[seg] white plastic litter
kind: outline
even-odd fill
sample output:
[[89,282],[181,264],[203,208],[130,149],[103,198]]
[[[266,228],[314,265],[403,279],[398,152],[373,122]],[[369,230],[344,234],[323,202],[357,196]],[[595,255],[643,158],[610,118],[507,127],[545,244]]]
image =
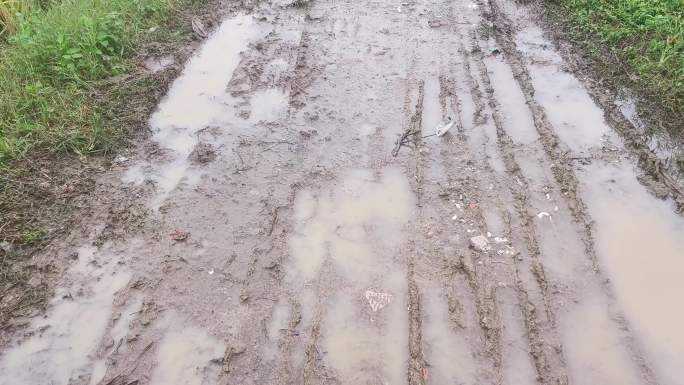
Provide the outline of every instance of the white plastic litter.
[[454,121],[451,121],[447,123],[439,126],[438,126],[435,133],[438,136],[442,136],[447,132],[453,127],[455,123]]
[[120,163],[118,164],[124,163],[128,161],[128,158],[122,155],[117,155],[119,156],[116,156],[113,162],[116,163]]
[[365,296],[373,312],[376,312],[386,306],[390,303],[392,299],[392,295],[388,293],[377,292],[370,290],[365,291]]

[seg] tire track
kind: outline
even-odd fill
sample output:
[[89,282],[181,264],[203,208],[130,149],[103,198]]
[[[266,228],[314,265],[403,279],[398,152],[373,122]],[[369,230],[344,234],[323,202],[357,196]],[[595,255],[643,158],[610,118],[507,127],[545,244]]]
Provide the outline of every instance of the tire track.
[[[478,73],[485,89],[484,95],[471,74],[469,65],[467,65],[467,76],[477,105],[482,105],[482,112],[486,104],[491,110],[490,114],[495,126],[499,152],[502,156],[506,171],[515,181],[511,180],[506,183],[514,200],[514,206],[521,225],[525,246],[530,258],[529,268],[541,292],[542,307],[549,324],[545,325],[541,322],[537,310],[521,277],[523,266],[518,258],[513,258],[515,266],[515,284],[517,289],[519,302],[528,334],[530,351],[541,383],[567,384],[568,380],[562,350],[558,349],[549,349],[550,346],[561,346],[555,328],[556,322],[551,305],[548,281],[540,257],[541,253],[529,211],[528,191],[529,187],[512,151],[512,141],[503,128],[501,117],[497,110],[497,105],[485,66],[482,60],[482,52],[474,32],[471,38],[473,55]],[[508,230],[512,232],[509,219]],[[510,234],[511,240],[514,234]]]
[[427,364],[423,354],[422,325],[421,303],[421,298],[418,287],[415,280],[415,267],[411,257],[409,257],[407,273],[408,289],[408,301],[409,331],[408,335],[409,339],[409,350],[410,358],[407,377],[409,385],[425,385],[427,377]]
[[[406,262],[407,272],[409,330],[408,331],[409,361],[407,371],[407,380],[409,385],[426,385],[426,362],[423,354],[422,319],[419,290],[415,278],[415,268],[417,248],[416,244],[412,241],[409,248]],[[404,110],[407,120],[404,132],[397,142],[393,155],[397,155],[402,146],[412,143],[417,149],[422,141],[422,124],[425,93],[425,81],[420,79],[417,83],[418,94],[415,105],[411,113],[411,81],[407,90],[405,105],[409,107]],[[417,158],[413,167],[413,174],[412,183],[418,206],[422,206],[424,175],[424,166],[422,158]],[[422,214],[418,213],[417,221],[422,222]]]
[[[451,277],[465,282],[470,293],[457,293],[447,290],[446,305],[455,327],[466,328],[465,332],[475,335],[485,341],[481,351],[472,352],[481,357],[482,361],[477,363],[478,376],[480,380],[491,379],[496,383],[502,383],[502,372],[501,319],[495,297],[495,287],[493,277],[506,275],[494,264],[475,263],[475,252],[457,245],[457,256],[443,255],[441,267],[436,271],[432,264],[425,264],[424,260],[434,259],[431,254],[442,254],[438,249],[427,248],[421,252],[420,262],[416,262],[427,279],[435,277],[440,280]],[[434,165],[435,160],[431,158],[430,152],[421,145],[414,149],[416,169],[415,174],[420,176],[416,181],[416,188],[423,199],[419,199],[420,214],[420,232],[424,227],[433,228],[452,228],[454,223],[436,219],[445,216],[444,212],[453,209],[453,202],[459,201],[463,211],[458,214],[464,224],[459,226],[459,233],[465,234],[478,228],[485,234],[487,227],[480,209],[481,197],[480,188],[476,179],[454,169],[452,164],[472,164],[475,158],[466,147],[456,139],[464,135],[461,129],[456,129],[453,134],[447,133],[441,140],[445,143],[439,146],[445,179],[445,186],[437,182],[437,190],[433,180],[425,181],[425,170]],[[448,75],[442,73],[436,77],[439,81],[437,97],[441,108],[440,118],[449,116],[449,109],[453,108],[459,126],[461,113],[459,102],[453,98],[451,107],[447,101],[450,95],[455,95],[454,82]],[[477,331],[469,329],[457,313],[461,305],[458,297],[463,298],[465,304],[472,305],[475,313]],[[453,288],[453,283],[442,281],[445,286]],[[492,256],[478,256],[481,261]],[[433,197],[439,197],[437,203]],[[437,209],[438,204],[443,210]],[[425,100],[421,98],[423,105]]]
[[[612,288],[600,268],[598,258],[596,254],[593,232],[593,221],[587,211],[587,207],[579,195],[579,182],[574,171],[574,167],[568,158],[569,151],[565,151],[544,109],[534,97],[535,91],[523,59],[512,38],[512,29],[511,24],[507,17],[503,14],[494,0],[487,0],[487,5],[480,0],[481,7],[489,9],[483,16],[492,24],[495,38],[504,51],[506,59],[532,113],[534,123],[545,151],[552,164],[551,171],[576,222],[580,226],[586,254],[590,260],[595,274],[610,298],[615,298]],[[621,326],[630,331],[627,345],[648,384],[656,383],[655,376],[650,364],[644,358],[643,349],[635,339],[627,322],[621,310],[617,310],[615,315]]]
[[[496,41],[503,49],[507,61],[532,113],[534,123],[543,145],[543,149],[553,164],[551,168],[552,173],[557,182],[575,220],[579,225],[583,234],[582,238],[585,246],[585,253],[590,259],[596,276],[610,298],[615,298],[612,287],[601,271],[596,253],[593,231],[593,221],[587,211],[587,207],[579,195],[579,182],[567,154],[553,128],[544,109],[534,97],[535,90],[521,54],[512,38],[512,28],[509,20],[501,11],[494,0],[486,0],[489,12],[484,16],[497,28],[493,28]],[[656,383],[655,376],[650,364],[644,358],[643,350],[630,331],[627,345],[648,384]],[[631,330],[622,311],[617,309],[614,316],[625,329]]]

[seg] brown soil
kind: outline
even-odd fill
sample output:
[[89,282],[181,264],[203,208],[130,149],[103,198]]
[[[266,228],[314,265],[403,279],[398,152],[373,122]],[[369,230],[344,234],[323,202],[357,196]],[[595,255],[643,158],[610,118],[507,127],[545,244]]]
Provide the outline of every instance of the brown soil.
[[[26,313],[27,318],[7,317],[0,357],[0,383],[119,384],[465,384],[676,383],[684,341],[676,327],[684,316],[676,310],[684,220],[675,210],[678,187],[648,165],[653,154],[634,142],[626,122],[572,69],[572,60],[539,30],[529,7],[510,0],[373,2],[272,1],[217,5],[217,23],[202,44],[193,44],[163,79],[176,78],[160,101],[156,92],[136,122],[148,122],[150,130],[77,189],[79,219],[30,259],[37,266],[53,266],[37,282],[43,297],[54,290],[48,305]],[[434,133],[449,122],[455,122],[443,136]],[[26,371],[21,363],[38,362]]]

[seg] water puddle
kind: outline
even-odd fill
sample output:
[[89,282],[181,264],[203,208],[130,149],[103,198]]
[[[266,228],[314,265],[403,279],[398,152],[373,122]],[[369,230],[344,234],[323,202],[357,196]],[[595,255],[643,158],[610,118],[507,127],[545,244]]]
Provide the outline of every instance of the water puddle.
[[602,139],[611,132],[605,122],[602,111],[593,101],[578,79],[572,74],[563,70],[561,63],[557,59],[557,54],[549,54],[553,49],[551,44],[543,38],[541,30],[534,28],[529,28],[516,35],[516,44],[532,63],[527,65],[535,92],[535,98],[544,108],[559,138],[575,153],[582,153],[593,147],[602,147]]
[[122,182],[125,184],[132,184],[137,186],[142,184],[146,179],[145,173],[141,164],[136,164],[127,169],[122,176]]
[[[601,112],[576,78],[563,70],[564,63],[560,56],[555,50],[552,43],[544,37],[544,33],[538,26],[532,25],[523,29],[516,34],[516,46],[527,57],[530,64],[528,68],[532,77],[537,95],[542,95],[548,103],[552,104],[554,99],[567,107],[552,108],[554,117],[549,116],[559,132],[559,136],[574,150],[581,150],[581,145],[596,145],[597,136],[600,137],[601,133],[610,132],[603,121]],[[668,134],[652,127],[648,127],[639,117],[637,110],[637,100],[631,96],[625,91],[616,102],[622,113],[647,139],[647,144],[652,151],[670,167],[676,169],[674,162],[679,154],[683,151],[681,146],[673,146],[673,141]],[[572,132],[567,131],[578,131],[579,135],[587,137],[583,144],[581,138],[572,138]],[[556,77],[559,81],[555,89],[550,86]],[[575,121],[568,119],[571,114],[577,114]],[[524,7],[520,7],[516,11],[526,13]],[[566,114],[560,113],[557,109],[566,109]],[[540,100],[546,109],[548,106]],[[591,130],[596,130],[593,136]]]
[[223,358],[226,346],[203,330],[193,327],[183,327],[185,328],[168,332],[162,341],[157,352],[156,360],[157,364],[151,375],[150,385],[193,385],[214,384],[218,382],[219,368],[210,368],[212,360]]
[[424,319],[422,325],[426,360],[430,364],[427,384],[460,384],[467,385],[480,383],[477,378],[477,364],[469,343],[464,336],[457,329],[450,325],[447,298],[439,288],[432,286],[423,290]]
[[278,89],[266,89],[268,90],[258,91],[253,94],[250,101],[251,108],[250,121],[255,123],[258,122],[271,122],[279,119],[288,106],[288,94]]
[[270,320],[268,321],[266,330],[268,334],[268,343],[263,345],[262,354],[265,359],[272,362],[276,362],[279,350],[278,348],[279,342],[284,334],[285,333],[289,332],[289,325],[290,307],[287,301],[282,297],[275,305],[271,314]]
[[526,55],[533,63],[553,65],[558,66],[562,65],[563,61],[560,55],[555,50],[549,40],[544,37],[544,31],[536,25],[529,25],[515,33],[515,41],[517,49]]
[[406,382],[407,363],[409,354],[408,349],[408,329],[407,306],[405,297],[406,289],[405,272],[394,272],[385,276],[382,283],[378,282],[392,297],[392,301],[380,309],[372,310],[362,292],[341,292],[330,308],[322,327],[324,356],[333,368],[341,384],[402,384]]
[[672,169],[676,175],[677,168],[676,159],[683,159],[684,155],[684,146],[676,144],[677,142],[668,133],[653,127],[648,126],[645,122],[641,120],[638,109],[638,100],[626,91],[623,91],[616,103],[622,113],[639,132],[649,139],[646,143],[651,151],[658,156],[659,159],[663,161],[667,168]]
[[[174,81],[169,91],[150,120],[154,140],[164,149],[168,151],[170,160],[149,176],[157,185],[157,195],[151,205],[157,209],[172,190],[188,176],[190,169],[188,157],[198,143],[197,132],[211,125],[223,127],[238,119],[235,114],[233,105],[236,101],[225,90],[240,61],[241,53],[247,49],[250,43],[264,36],[269,31],[247,15],[239,15],[223,22],[216,32],[212,34],[197,54],[188,63],[179,78]],[[199,180],[199,175],[193,175],[194,181],[187,181],[191,184]]]
[[[549,169],[540,164],[539,159],[542,155],[537,156],[519,152],[515,157],[529,186],[529,212],[533,219],[540,248],[542,263],[552,279],[560,278],[566,282],[573,282],[584,272],[591,269],[591,260],[585,253],[585,249],[576,225],[572,220],[572,215],[560,192],[552,187],[554,178]],[[536,154],[544,154],[537,144],[529,146],[534,148]]]
[[[161,143],[175,150],[174,144],[180,139],[186,138],[194,132],[215,122],[225,115],[227,101],[232,100],[225,90],[240,60],[240,54],[247,49],[250,43],[264,36],[268,31],[247,15],[239,15],[223,22],[218,29],[201,48],[199,53],[189,61],[179,78],[174,81],[168,93],[151,119],[151,124],[156,133],[155,137]],[[177,135],[171,132],[173,128],[182,128],[184,132]]]
[[564,350],[568,362],[570,382],[574,384],[608,384],[633,385],[641,384],[640,377],[625,347],[624,339],[619,334],[618,325],[609,318],[607,303],[601,300],[600,290],[596,288],[594,296],[588,296],[575,306],[571,307],[570,313],[561,317],[563,324],[561,325]]
[[610,279],[618,299],[639,339],[643,344],[657,373],[661,374],[663,383],[682,384],[681,369],[684,365],[684,333],[681,328],[684,323],[684,309],[681,305],[681,294],[684,290],[684,219],[674,213],[672,205],[668,202],[659,200],[650,195],[636,179],[631,168],[624,166],[605,166],[591,165],[578,174],[590,213],[595,222],[596,247],[602,268]]
[[42,384],[67,385],[77,381],[88,382],[91,373],[95,354],[110,321],[115,294],[126,286],[132,276],[128,273],[119,271],[118,258],[99,253],[95,247],[87,246],[79,250],[78,262],[66,273],[75,282],[67,287],[58,288],[46,316],[34,320],[30,328],[32,335],[28,339],[18,342],[7,350],[0,359],[0,385],[27,385]]
[[503,288],[496,291],[499,306],[501,313],[503,329],[502,333],[503,357],[503,370],[504,384],[508,385],[531,384],[537,383],[537,374],[533,365],[531,357],[522,314],[516,294],[512,289],[507,288]]
[[435,134],[437,127],[447,123],[442,121],[442,110],[440,104],[440,88],[439,79],[433,75],[425,82],[424,93],[422,117],[422,127],[423,135]]
[[504,174],[506,171],[506,167],[498,149],[498,136],[494,122],[490,119],[482,126],[482,130],[485,135],[485,141],[484,145],[488,163],[494,172],[500,174]]
[[539,138],[534,124],[532,115],[528,107],[523,94],[517,82],[514,78],[511,69],[500,55],[495,57],[489,57],[485,59],[485,64],[489,71],[489,75],[494,91],[495,97],[499,102],[502,116],[504,120],[503,125],[504,129],[514,142],[521,144],[527,144],[535,141]]
[[374,275],[382,274],[393,261],[394,255],[405,241],[401,231],[411,218],[414,210],[414,200],[408,181],[399,169],[388,168],[376,174],[368,170],[351,170],[335,184],[335,190],[318,192],[304,191],[299,194],[295,204],[295,231],[290,240],[290,248],[295,264],[287,276],[295,282],[302,280],[309,280],[315,277],[325,258],[329,256],[340,273],[347,279],[365,281]]
[[131,323],[142,306],[142,297],[138,296],[129,301],[130,303],[124,308],[116,319],[109,333],[109,339],[111,342],[111,347],[106,352],[103,358],[94,363],[92,373],[90,379],[90,385],[96,385],[100,383],[106,374],[107,365],[106,364],[106,357],[110,354],[115,352],[126,352],[128,347],[125,339],[129,332]]
[[602,143],[602,136],[610,132],[604,120],[602,111],[594,103],[576,78],[570,73],[562,72],[556,68],[536,65],[531,65],[529,68],[537,99],[544,108],[559,138],[572,150],[576,153],[580,153],[592,147],[600,147]]
[[307,189],[299,193],[296,199],[294,213],[295,230],[290,239],[292,259],[285,278],[295,286],[304,285],[303,293],[311,295],[310,299],[302,298],[302,316],[310,319],[317,295],[307,288],[306,282],[315,278],[325,261],[330,261],[335,275],[342,279],[345,290],[337,290],[330,300],[321,323],[320,355],[342,384],[377,383],[404,384],[406,377],[408,352],[405,257],[400,257],[402,246],[405,242],[404,228],[413,216],[414,199],[407,179],[399,168],[386,168],[380,171],[360,170],[349,170],[329,188],[318,190]]

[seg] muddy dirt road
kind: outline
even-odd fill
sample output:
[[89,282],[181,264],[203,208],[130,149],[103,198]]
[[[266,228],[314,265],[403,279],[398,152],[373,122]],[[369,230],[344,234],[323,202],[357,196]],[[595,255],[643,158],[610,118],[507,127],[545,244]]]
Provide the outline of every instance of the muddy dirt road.
[[[27,321],[28,326],[7,337],[0,359],[0,384],[200,385],[204,384],[684,384],[684,305],[684,222],[671,199],[663,199],[663,186],[636,167],[636,155],[619,133],[620,120],[603,110],[522,6],[510,0],[336,1],[313,1],[302,7],[265,3],[228,12],[224,21],[199,47],[150,120],[152,138],[119,159],[95,193],[120,195],[117,205],[98,208],[64,243],[48,249],[41,258],[63,261],[65,272],[46,313]],[[441,137],[433,134],[445,123],[451,129]]]

